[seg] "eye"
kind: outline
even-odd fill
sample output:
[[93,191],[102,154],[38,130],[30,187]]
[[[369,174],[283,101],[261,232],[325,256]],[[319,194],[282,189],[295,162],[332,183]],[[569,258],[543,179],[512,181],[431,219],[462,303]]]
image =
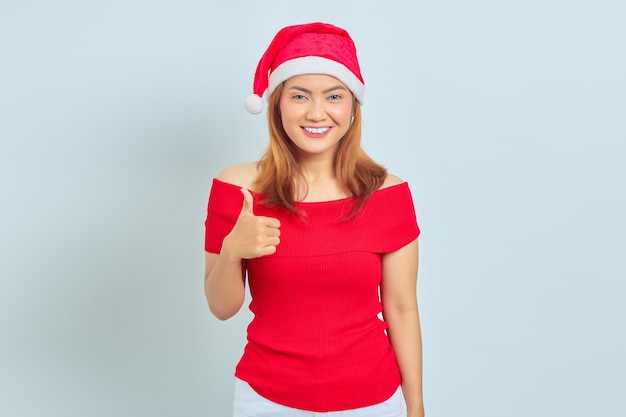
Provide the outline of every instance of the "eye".
[[329,99],[333,101],[341,100],[342,96],[338,94],[334,94],[330,96],[329,95]]
[[294,94],[292,97],[292,99],[299,101],[307,99],[305,98],[307,97],[301,94]]

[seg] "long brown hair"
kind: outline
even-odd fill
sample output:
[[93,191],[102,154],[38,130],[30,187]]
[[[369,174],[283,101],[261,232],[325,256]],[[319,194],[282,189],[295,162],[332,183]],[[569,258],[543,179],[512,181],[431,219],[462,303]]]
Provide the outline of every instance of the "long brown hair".
[[[282,124],[279,105],[283,84],[280,84],[271,95],[269,100],[267,114],[269,133],[269,145],[259,164],[259,173],[255,183],[255,188],[266,198],[265,204],[272,206],[278,205],[295,213],[301,213],[295,204],[297,184],[306,184],[301,166],[297,158],[297,148],[286,133]],[[339,143],[334,164],[335,173],[340,185],[350,196],[354,198],[355,204],[349,218],[358,213],[370,195],[382,185],[387,175],[387,170],[369,157],[361,147],[362,122],[360,104],[354,99],[354,118],[350,127]]]

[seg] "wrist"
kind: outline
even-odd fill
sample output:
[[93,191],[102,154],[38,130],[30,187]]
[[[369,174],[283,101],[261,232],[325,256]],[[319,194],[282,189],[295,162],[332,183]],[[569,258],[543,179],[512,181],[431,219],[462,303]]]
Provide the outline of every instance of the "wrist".
[[242,258],[233,253],[233,251],[230,245],[230,241],[227,235],[222,242],[222,246],[220,251],[220,255],[224,262],[236,264],[241,262]]
[[417,401],[419,402],[413,402],[409,404],[407,404],[407,417],[424,417],[425,414],[424,405],[422,401]]
[[425,415],[424,406],[419,406],[421,407],[417,407],[407,408],[407,417],[424,417]]

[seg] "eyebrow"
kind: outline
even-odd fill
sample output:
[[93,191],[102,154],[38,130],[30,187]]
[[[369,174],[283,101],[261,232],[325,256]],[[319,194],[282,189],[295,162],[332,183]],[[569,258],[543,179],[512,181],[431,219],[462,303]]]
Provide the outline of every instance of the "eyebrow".
[[[321,92],[324,94],[337,90],[342,90],[347,91],[347,90],[344,86],[339,85],[332,87]],[[289,88],[300,91],[301,91],[308,94],[312,94],[312,91],[308,89],[298,86],[293,86]]]

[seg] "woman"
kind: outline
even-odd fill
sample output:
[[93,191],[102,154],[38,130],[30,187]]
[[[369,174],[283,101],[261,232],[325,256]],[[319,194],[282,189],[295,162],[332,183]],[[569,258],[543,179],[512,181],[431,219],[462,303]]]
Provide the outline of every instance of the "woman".
[[345,30],[321,22],[287,27],[279,31],[258,64],[252,95],[245,104],[251,113],[261,113],[263,94],[268,98],[269,147],[261,161],[227,168],[213,181],[206,223],[206,257],[205,292],[211,312],[223,321],[237,313],[244,302],[246,272],[252,297],[250,309],[255,315],[248,328],[248,343],[236,370],[234,416],[329,416],[422,417],[421,342],[416,293],[419,230],[408,185],[371,160],[360,147],[361,119],[364,85],[352,40]]

